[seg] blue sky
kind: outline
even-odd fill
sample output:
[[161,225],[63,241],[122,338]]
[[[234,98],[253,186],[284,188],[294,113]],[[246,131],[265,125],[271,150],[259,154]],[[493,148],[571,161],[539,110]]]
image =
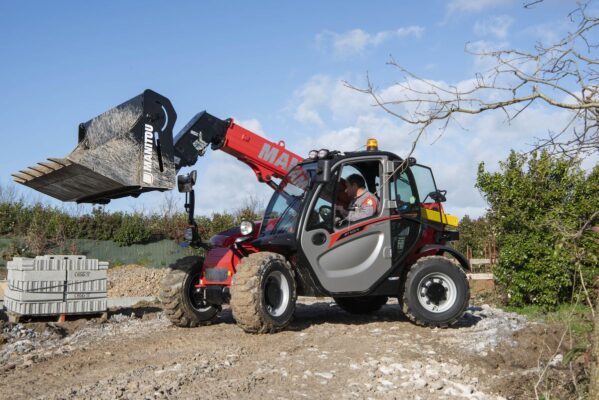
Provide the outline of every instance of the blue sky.
[[[407,127],[372,106],[369,98],[344,87],[342,80],[363,85],[367,71],[381,89],[390,89],[400,76],[385,63],[391,54],[403,65],[429,79],[450,83],[468,80],[481,66],[480,61],[463,52],[466,41],[487,48],[502,46],[528,48],[537,40],[549,40],[567,29],[565,16],[575,2],[552,0],[532,10],[524,10],[520,0],[455,0],[447,1],[413,2],[306,1],[296,2],[264,1],[142,1],[98,2],[64,1],[0,1],[0,139],[0,185],[10,185],[11,173],[49,157],[65,157],[76,145],[78,124],[150,88],[170,98],[178,114],[175,133],[196,113],[205,109],[221,118],[234,117],[238,122],[274,140],[285,140],[289,148],[302,155],[312,148],[330,147],[349,151],[364,144],[367,137],[378,137],[382,148],[402,154],[411,140]],[[482,214],[486,205],[473,186],[478,162],[484,161],[492,167],[507,155],[510,148],[527,149],[526,144],[563,119],[563,115],[539,106],[508,127],[501,115],[484,115],[464,121],[467,129],[451,128],[436,142],[432,136],[423,139],[415,154],[418,160],[433,167],[439,186],[448,190],[447,209],[461,216]],[[199,172],[197,207],[202,214],[238,207],[249,194],[267,199],[271,190],[256,182],[251,170],[225,154],[211,153],[196,165]],[[136,199],[115,200],[107,207],[122,210],[153,210],[163,202],[162,194],[148,194]],[[23,195],[53,203],[50,198],[23,187]]]

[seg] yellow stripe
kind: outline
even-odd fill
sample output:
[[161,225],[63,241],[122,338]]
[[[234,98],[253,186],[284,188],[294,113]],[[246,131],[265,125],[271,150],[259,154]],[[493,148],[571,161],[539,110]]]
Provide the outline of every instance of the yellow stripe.
[[434,222],[443,223],[452,226],[457,227],[459,224],[459,220],[457,216],[441,213],[437,211],[425,208],[421,208],[423,218]]

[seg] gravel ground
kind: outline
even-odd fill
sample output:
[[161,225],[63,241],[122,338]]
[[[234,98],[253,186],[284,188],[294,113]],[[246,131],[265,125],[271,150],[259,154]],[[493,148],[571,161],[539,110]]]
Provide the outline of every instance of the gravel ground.
[[[368,316],[352,316],[339,309],[331,299],[300,298],[294,321],[286,331],[271,335],[249,335],[236,326],[229,309],[225,308],[212,325],[191,329],[176,328],[169,323],[158,304],[145,304],[133,309],[113,310],[103,317],[72,319],[62,324],[40,321],[12,325],[0,319],[0,399],[100,399],[251,398],[302,399],[306,398],[383,399],[517,399],[534,397],[534,386],[543,367],[549,363],[545,387],[558,388],[556,398],[572,398],[567,382],[572,372],[561,365],[560,358],[569,349],[563,348],[556,352],[561,332],[557,328],[527,321],[524,317],[485,305],[472,306],[456,326],[450,329],[432,329],[415,326],[402,317],[396,301],[392,300],[378,313]],[[109,269],[109,296],[156,296],[165,270],[130,265]]]
[[235,326],[230,311],[225,308],[213,325],[191,329],[175,328],[167,321],[158,307],[151,306],[111,312],[107,318],[72,320],[61,325],[45,322],[13,325],[1,322],[0,371],[0,398],[98,399],[229,398],[271,398],[286,399],[319,398],[364,399],[478,399],[529,398],[539,373],[538,359],[549,361],[554,354],[544,353],[543,346],[552,346],[555,335],[548,327],[527,321],[523,317],[487,306],[471,307],[456,328],[448,329],[432,329],[415,326],[400,315],[398,305],[390,303],[374,315],[362,317],[352,316],[339,309],[330,299],[302,299],[294,321],[288,330],[272,335],[250,335]]

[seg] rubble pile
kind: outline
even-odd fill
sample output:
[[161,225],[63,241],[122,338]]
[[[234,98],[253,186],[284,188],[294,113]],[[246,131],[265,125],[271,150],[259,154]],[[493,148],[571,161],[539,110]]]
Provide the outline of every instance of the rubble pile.
[[110,268],[108,271],[108,297],[145,297],[152,296],[156,297],[159,295],[161,282],[167,270],[163,268],[150,268],[138,265],[127,265]]

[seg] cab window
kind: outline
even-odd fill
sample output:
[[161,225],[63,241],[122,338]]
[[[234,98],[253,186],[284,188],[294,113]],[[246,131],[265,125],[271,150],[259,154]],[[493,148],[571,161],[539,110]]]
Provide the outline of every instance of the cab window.
[[342,229],[352,224],[377,216],[380,211],[380,179],[381,165],[379,161],[362,161],[342,165],[341,171],[336,190],[335,203],[335,225],[337,229]]
[[[357,222],[376,216],[380,213],[380,175],[381,165],[379,161],[365,161],[345,164],[333,171],[333,179],[322,187],[315,201],[309,214],[306,229],[308,231],[316,229],[326,229],[332,232],[346,227]],[[351,181],[358,181],[360,186],[364,186],[360,192],[363,195],[356,199],[355,185],[349,186]]]
[[336,175],[334,172],[334,179],[324,185],[321,189],[308,216],[308,219],[306,229],[308,231],[316,229],[325,229],[332,231],[334,222],[333,217],[333,205],[335,190],[337,183]]
[[413,165],[410,169],[414,177],[418,191],[419,201],[424,204],[434,202],[429,195],[437,190],[431,169],[420,165]]
[[398,173],[390,183],[390,199],[396,201],[397,211],[400,212],[407,212],[412,210],[417,204],[417,193],[414,193],[409,177],[408,172],[404,171],[405,172]]

